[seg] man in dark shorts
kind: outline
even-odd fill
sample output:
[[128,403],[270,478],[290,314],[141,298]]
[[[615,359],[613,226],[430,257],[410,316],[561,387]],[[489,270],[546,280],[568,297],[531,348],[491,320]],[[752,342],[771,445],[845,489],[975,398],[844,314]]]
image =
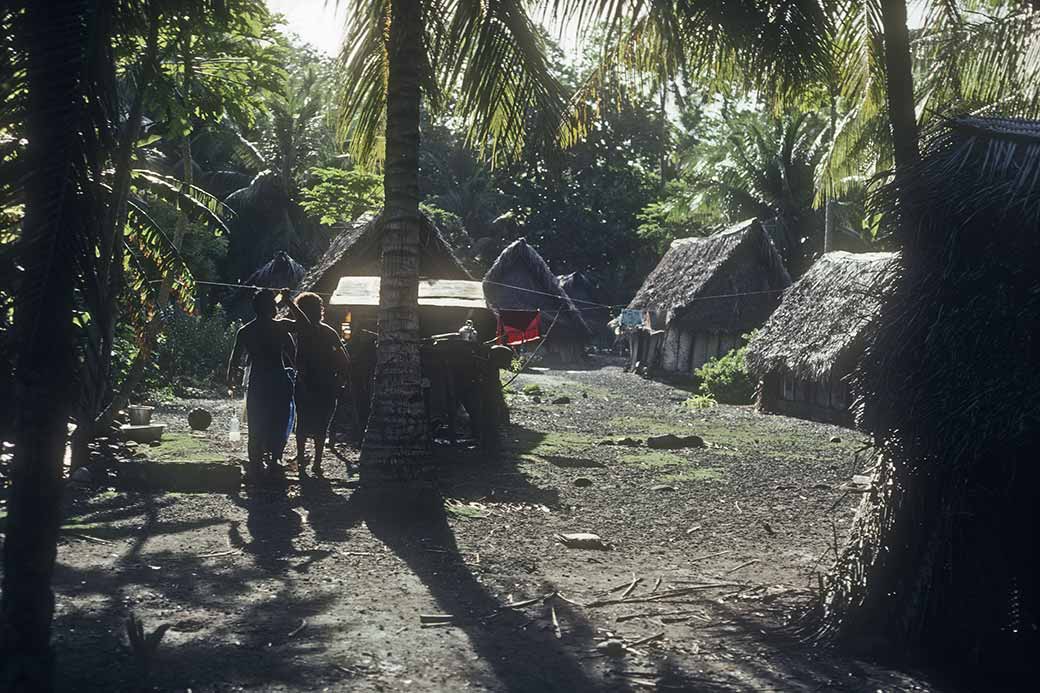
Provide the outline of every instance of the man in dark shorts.
[[268,471],[280,472],[280,463],[292,424],[293,410],[293,388],[292,371],[283,360],[283,353],[292,349],[292,333],[299,327],[296,320],[276,319],[277,297],[282,293],[262,289],[253,296],[253,305],[256,317],[237,331],[234,347],[228,364],[227,383],[232,389],[240,379],[240,360],[244,350],[251,364],[246,398],[249,466],[247,470],[247,480],[253,480],[266,464]]
[[307,321],[300,320],[297,332],[297,367],[296,404],[298,416],[296,424],[297,462],[301,478],[306,472],[305,452],[307,439],[314,440],[314,455],[312,471],[316,477],[322,474],[322,458],[330,423],[335,413],[339,389],[350,364],[338,333],[323,321],[324,307],[321,297],[314,293],[304,292],[295,299],[297,309]]

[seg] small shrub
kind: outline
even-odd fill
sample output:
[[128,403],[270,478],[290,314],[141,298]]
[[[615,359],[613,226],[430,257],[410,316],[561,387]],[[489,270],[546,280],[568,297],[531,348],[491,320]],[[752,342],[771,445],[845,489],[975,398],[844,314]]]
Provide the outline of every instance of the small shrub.
[[754,396],[755,384],[747,370],[745,359],[746,347],[742,346],[729,352],[721,357],[712,359],[695,372],[701,381],[700,394],[713,397],[716,401],[729,404],[750,404]]
[[696,394],[687,399],[684,403],[687,408],[692,409],[708,409],[717,406],[717,402],[714,396],[710,394]]
[[515,356],[512,360],[510,366],[510,370],[515,373],[519,373],[524,369],[525,365],[525,361],[519,356]]
[[540,396],[542,392],[541,386],[535,383],[531,383],[523,387],[522,391],[525,395],[532,396]]
[[217,308],[205,315],[192,316],[179,311],[173,311],[164,317],[164,339],[157,350],[156,360],[167,383],[182,379],[191,383],[211,387],[221,382],[239,325],[229,321],[221,308]]

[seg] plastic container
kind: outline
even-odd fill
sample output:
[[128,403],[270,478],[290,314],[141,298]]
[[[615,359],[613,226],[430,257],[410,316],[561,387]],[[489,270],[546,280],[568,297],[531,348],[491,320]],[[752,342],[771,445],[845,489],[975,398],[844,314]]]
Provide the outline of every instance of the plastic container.
[[240,420],[236,414],[232,414],[229,425],[229,431],[228,435],[230,441],[236,443],[241,441],[241,437]]

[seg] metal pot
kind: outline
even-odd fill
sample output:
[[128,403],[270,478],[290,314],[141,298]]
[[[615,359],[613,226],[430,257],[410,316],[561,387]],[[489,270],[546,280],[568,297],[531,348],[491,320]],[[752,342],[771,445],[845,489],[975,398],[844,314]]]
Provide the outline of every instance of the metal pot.
[[130,425],[139,426],[149,425],[154,407],[148,406],[129,406],[127,410],[130,420]]

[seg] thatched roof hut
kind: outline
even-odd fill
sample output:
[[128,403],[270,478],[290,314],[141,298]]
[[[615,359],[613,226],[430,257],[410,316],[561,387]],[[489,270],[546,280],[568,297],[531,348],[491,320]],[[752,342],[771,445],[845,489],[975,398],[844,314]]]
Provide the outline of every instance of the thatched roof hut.
[[[341,227],[323,256],[305,274],[296,288],[300,291],[312,291],[324,296],[326,303],[326,322],[338,328],[348,340],[351,358],[351,381],[353,389],[349,404],[357,411],[355,421],[367,422],[371,380],[375,365],[375,336],[378,330],[378,306],[366,300],[354,305],[329,303],[343,277],[377,277],[381,274],[382,216],[366,215],[352,223]],[[419,279],[473,280],[459,260],[436,225],[427,216],[420,214]],[[494,335],[494,319],[489,310],[431,305],[419,305],[418,312],[420,334],[424,337],[455,331],[468,319],[473,319],[483,341]],[[435,399],[443,395],[442,381],[444,374],[437,369],[430,369],[423,372],[433,382],[432,395]]]
[[881,279],[895,268],[898,255],[892,252],[852,253],[839,251],[822,255],[798,281],[786,290],[779,306],[748,345],[747,362],[752,373],[759,377],[769,372],[782,371],[806,380],[829,380],[837,370],[845,370],[855,359],[869,324],[876,318],[882,301]]
[[761,325],[775,308],[782,292],[791,282],[777,248],[759,221],[751,218],[712,236],[676,240],[643,284],[629,305],[630,310],[645,311],[650,317],[642,333],[630,336],[633,361],[675,372],[690,372],[711,358],[725,353],[740,343],[743,334]]
[[746,357],[750,372],[761,381],[758,402],[760,409],[820,420],[850,423],[849,398],[844,378],[854,368],[862,353],[868,330],[876,321],[883,299],[882,282],[898,265],[898,255],[892,252],[854,253],[839,251],[822,255],[802,277],[785,292],[779,306],[749,344]]
[[247,285],[274,288],[293,287],[301,280],[305,273],[305,268],[297,262],[285,251],[277,251],[272,259],[259,268],[242,283]]
[[[329,294],[334,292],[342,276],[378,276],[381,272],[382,215],[365,215],[354,222],[337,228],[337,234],[324,254],[305,274],[299,284],[298,290]],[[425,214],[421,216],[419,274],[420,278],[455,279],[473,279],[456,256],[435,224]]]
[[778,303],[781,292],[792,282],[769,235],[757,220],[749,219],[711,236],[676,240],[640,288],[628,308],[653,311],[663,315],[665,327],[676,321],[696,325],[702,330],[735,333],[750,330],[761,325]]
[[551,325],[552,333],[545,345],[545,351],[565,361],[579,360],[592,333],[581,312],[565,291],[540,254],[526,242],[525,238],[520,238],[505,248],[484,277],[484,290],[489,306],[498,313],[502,311],[541,311],[543,315],[543,331],[547,331]]

